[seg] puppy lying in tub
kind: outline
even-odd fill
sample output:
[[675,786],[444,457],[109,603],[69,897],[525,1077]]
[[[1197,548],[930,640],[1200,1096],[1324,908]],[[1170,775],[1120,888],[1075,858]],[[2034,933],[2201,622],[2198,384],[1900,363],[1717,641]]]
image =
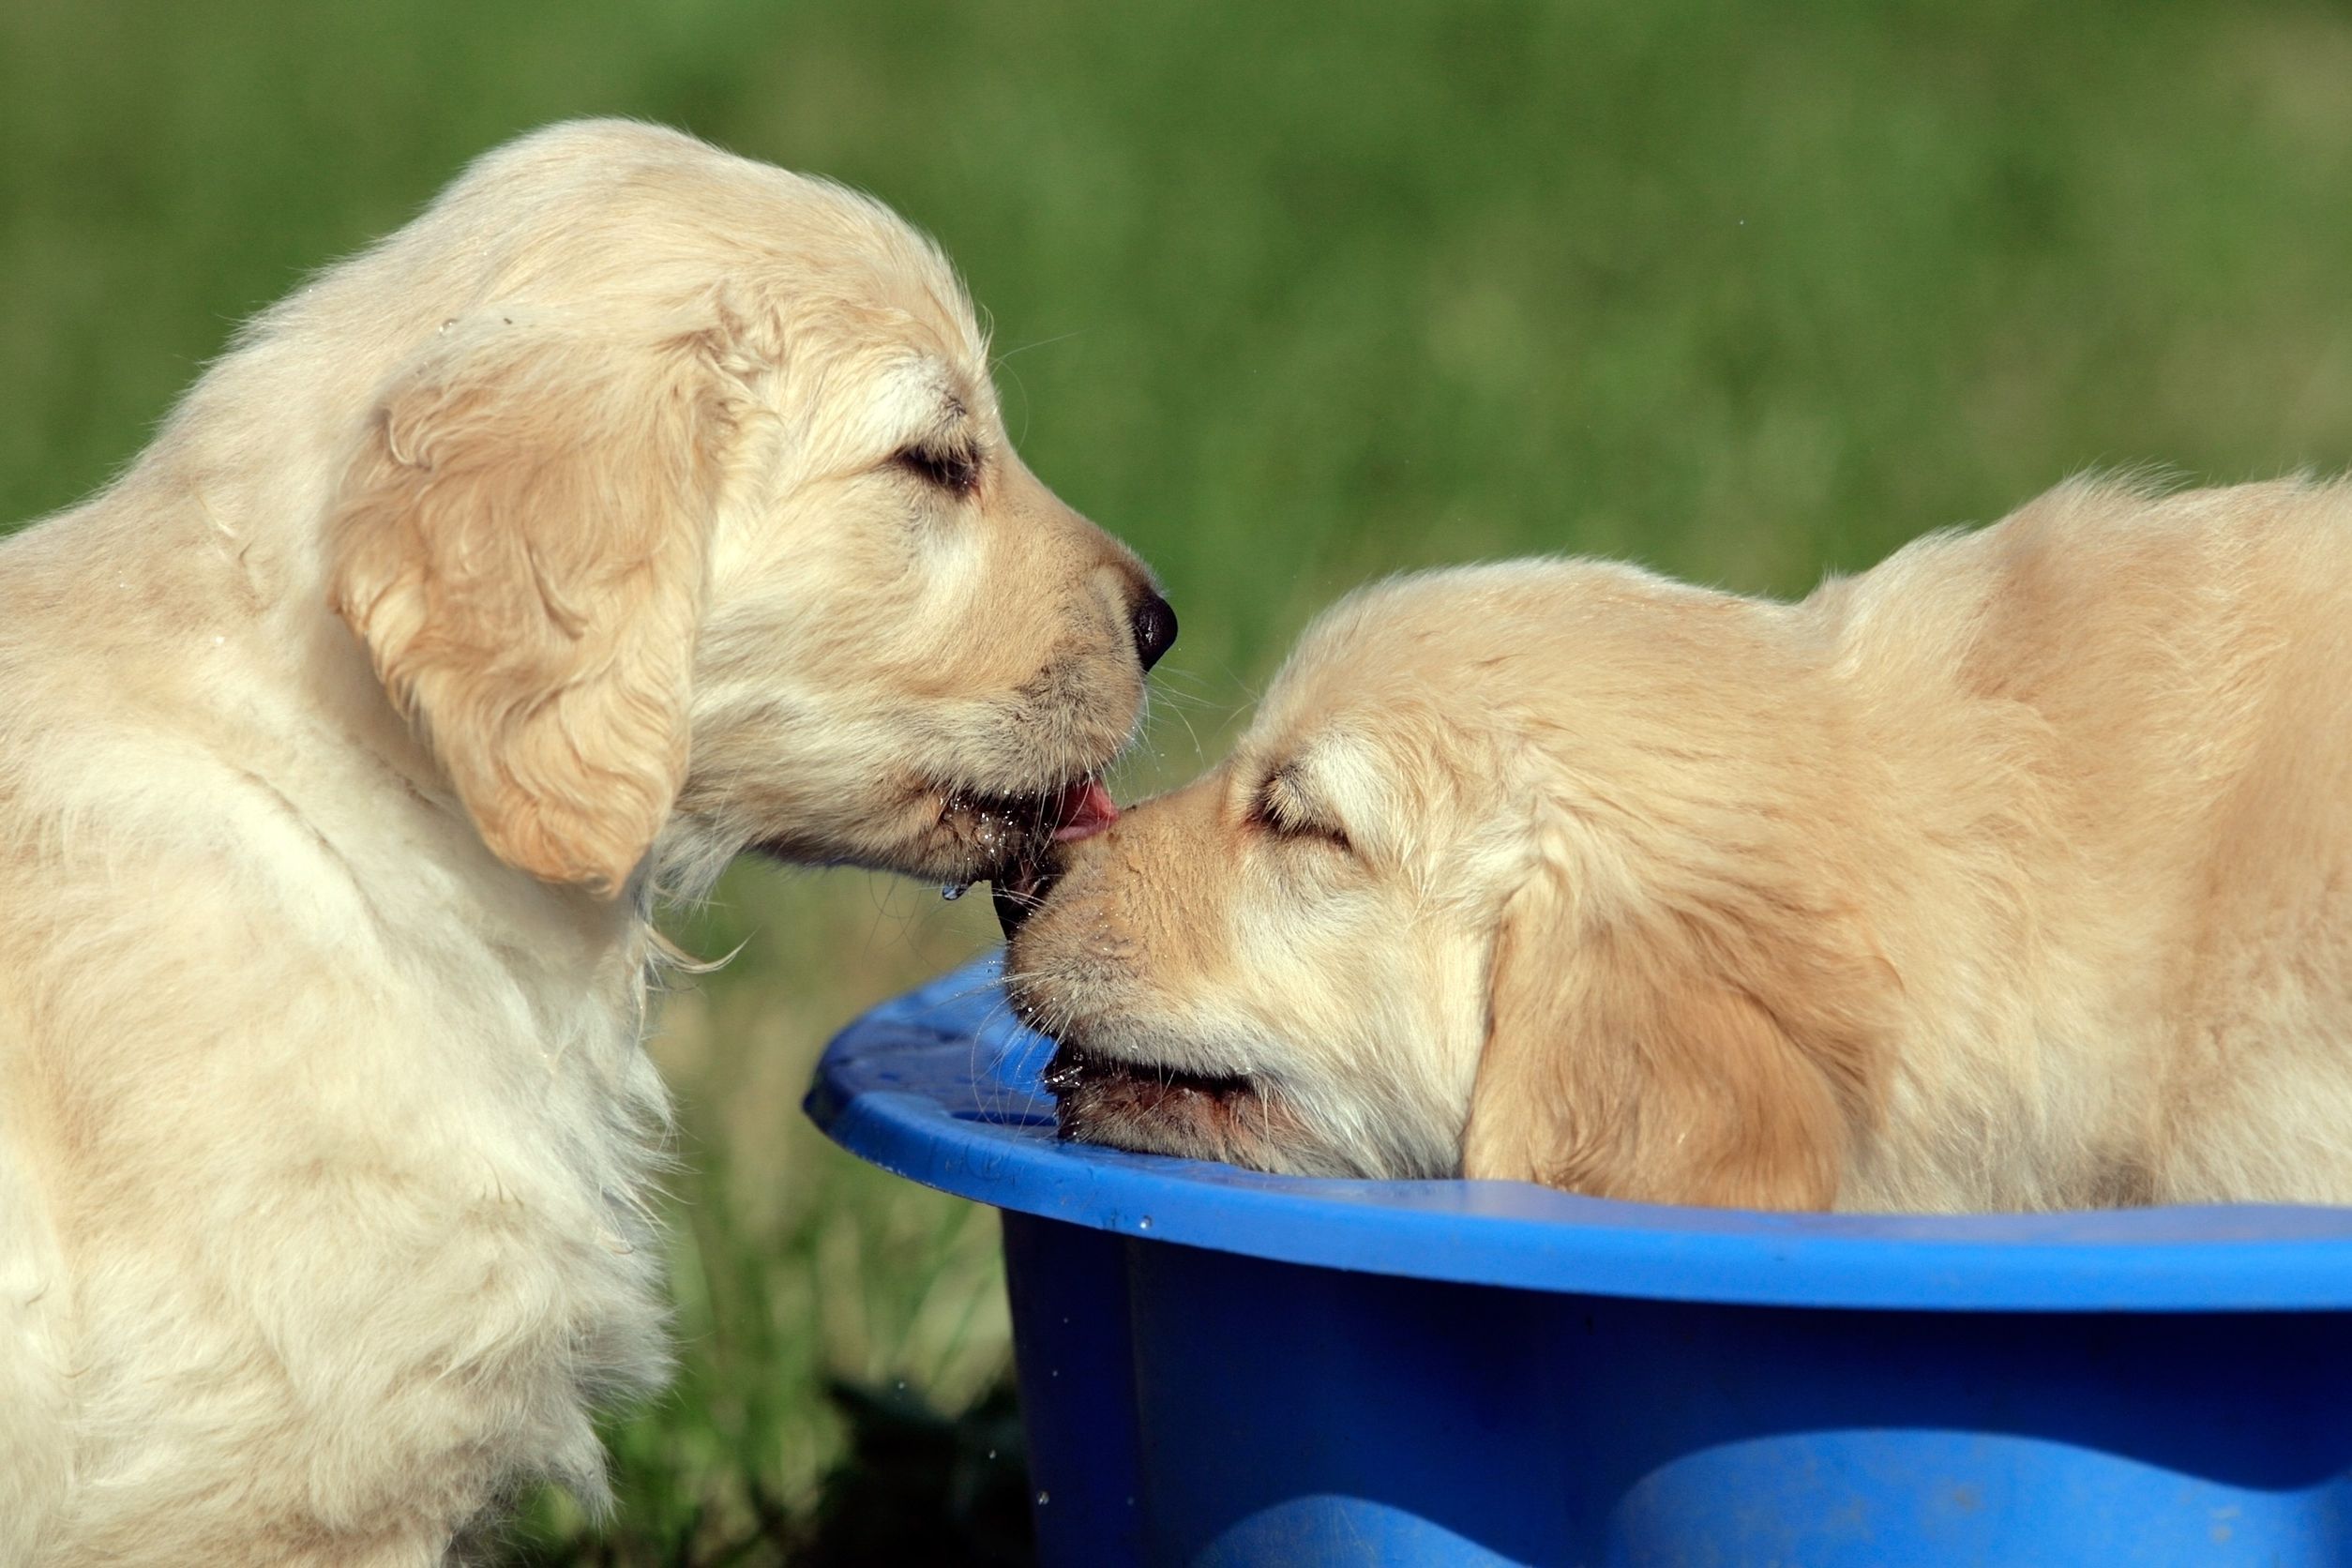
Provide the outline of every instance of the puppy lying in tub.
[[1738,598],[1599,562],[1528,561],[1437,572],[1360,591],[1309,630],[1231,757],[1194,783],[1070,841],[1001,892],[1015,1007],[1063,1044],[1048,1078],[1070,1137],[1303,1174],[1515,1178],[1615,1198],[1765,1208],[1953,1211],[2248,1199],[2352,1202],[2352,488],[2290,482],[2162,496],[2117,484],[2071,484],[1982,532],[1936,534],[1795,605]]

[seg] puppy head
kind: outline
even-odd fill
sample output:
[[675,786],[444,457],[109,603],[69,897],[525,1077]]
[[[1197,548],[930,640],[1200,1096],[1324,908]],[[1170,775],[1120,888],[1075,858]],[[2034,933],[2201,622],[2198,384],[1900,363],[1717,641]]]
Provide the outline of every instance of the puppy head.
[[642,127],[590,124],[544,132],[484,159],[412,227],[317,292],[348,319],[436,307],[375,392],[328,517],[330,593],[397,703],[416,720],[487,844],[505,861],[548,881],[614,894],[647,857],[691,882],[753,845],[797,860],[854,862],[943,878],[981,875],[1057,814],[1127,742],[1141,710],[1144,671],[1173,636],[1174,621],[1132,554],[1051,496],[1011,452],[971,307],[937,250],[873,202]]
[[1063,1043],[1049,1078],[1073,1137],[1301,1173],[1403,1177],[1455,1174],[1536,1181],[1592,1194],[1696,1203],[1820,1208],[1833,1201],[1851,1130],[1869,1115],[1890,982],[1860,921],[1860,895],[1840,858],[1853,805],[1835,790],[1834,729],[1815,708],[1819,686],[1778,611],[1591,564],[1509,564],[1392,583],[1346,601],[1309,631],[1231,758],[1190,787],[1130,810],[1106,832],[1068,850],[1058,885],[1017,932],[1007,968],[1016,1006]]

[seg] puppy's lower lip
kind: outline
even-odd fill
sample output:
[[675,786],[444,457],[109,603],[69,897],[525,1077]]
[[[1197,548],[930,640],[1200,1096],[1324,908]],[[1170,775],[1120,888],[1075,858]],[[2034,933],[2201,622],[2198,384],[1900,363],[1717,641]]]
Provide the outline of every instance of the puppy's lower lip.
[[1210,1075],[1108,1059],[1064,1042],[1057,1050],[1040,1081],[1057,1104],[1057,1136],[1062,1139],[1177,1152],[1185,1144],[1169,1145],[1160,1138],[1135,1138],[1155,1126],[1189,1141],[1193,1151],[1222,1157],[1238,1127],[1257,1128],[1269,1120],[1270,1108],[1255,1079],[1240,1075]]
[[1256,1092],[1249,1077],[1237,1074],[1208,1074],[1111,1059],[1065,1042],[1059,1045],[1041,1078],[1042,1085],[1056,1094],[1065,1094],[1088,1083],[1123,1081],[1144,1087],[1160,1095],[1185,1092],[1221,1100]]

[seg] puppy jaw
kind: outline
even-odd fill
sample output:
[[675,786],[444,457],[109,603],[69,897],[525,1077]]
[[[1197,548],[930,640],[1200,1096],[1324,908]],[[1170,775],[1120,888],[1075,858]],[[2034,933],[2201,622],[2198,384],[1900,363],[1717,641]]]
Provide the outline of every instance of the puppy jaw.
[[[1410,953],[1383,950],[1377,932],[1412,914],[1332,862],[1337,846],[1272,842],[1249,814],[1260,774],[1230,763],[1184,790],[1127,810],[1108,831],[1064,850],[1052,893],[1014,936],[1006,962],[1008,993],[1018,1015],[1063,1044],[1046,1081],[1056,1093],[1063,1136],[1135,1150],[1215,1159],[1282,1173],[1395,1179],[1450,1173],[1467,1090],[1437,1081],[1448,1057],[1475,1058],[1475,1019],[1445,1017],[1446,966],[1463,964],[1464,945],[1440,938]],[[1399,1061],[1393,1043],[1449,1034],[1462,1045]],[[1292,895],[1316,885],[1329,897],[1322,909],[1250,891],[1271,882]],[[1440,900],[1423,908],[1440,925],[1455,923]]]
[[1142,1152],[1263,1165],[1279,1156],[1274,1128],[1294,1136],[1298,1130],[1278,1088],[1226,1068],[1227,1053],[1202,1049],[1203,1031],[1191,1031],[1172,1054],[1158,1056],[1149,1011],[1126,1004],[1122,987],[1146,940],[1193,969],[1214,962],[1196,931],[1160,930],[1137,924],[1138,910],[1105,897],[1106,868],[1135,855],[1131,810],[1107,832],[1052,852],[1057,891],[1042,914],[1014,934],[1006,960],[1007,995],[1017,1015],[1061,1042],[1043,1081],[1056,1098],[1063,1135]]

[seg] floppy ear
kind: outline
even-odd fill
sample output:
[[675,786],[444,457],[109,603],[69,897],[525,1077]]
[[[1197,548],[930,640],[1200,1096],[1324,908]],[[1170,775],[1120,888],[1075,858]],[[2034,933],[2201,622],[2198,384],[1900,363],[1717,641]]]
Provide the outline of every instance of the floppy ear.
[[485,842],[503,861],[543,879],[616,896],[665,822],[686,772],[688,680],[703,596],[706,533],[731,420],[709,331],[629,342],[517,312],[454,322],[384,386],[332,508],[327,535],[332,604],[364,642],[391,701],[423,730]]
[[1490,980],[1490,1017],[1463,1145],[1465,1175],[1536,1182],[1595,1196],[1713,1206],[1824,1210],[1836,1200],[1851,1127],[1869,1110],[1877,988],[1886,975],[1874,955],[1848,964],[1819,940],[1851,933],[1757,927],[1805,920],[1787,905],[1663,913],[1642,925],[1629,919],[1579,922],[1556,872],[1543,873],[1523,888],[1506,911]]

